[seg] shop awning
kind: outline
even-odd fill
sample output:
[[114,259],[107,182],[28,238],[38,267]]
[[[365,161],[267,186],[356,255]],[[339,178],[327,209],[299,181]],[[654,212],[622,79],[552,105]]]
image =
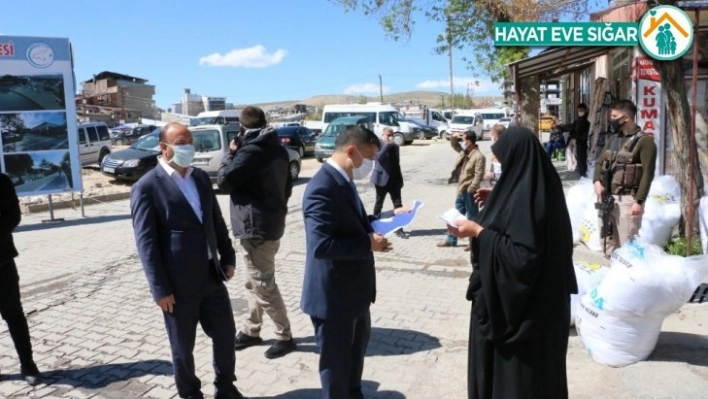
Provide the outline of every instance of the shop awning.
[[518,79],[536,75],[546,78],[556,77],[588,66],[592,64],[594,59],[607,53],[612,50],[612,47],[551,47],[532,57],[527,58],[508,64],[509,72],[509,76],[514,76]]

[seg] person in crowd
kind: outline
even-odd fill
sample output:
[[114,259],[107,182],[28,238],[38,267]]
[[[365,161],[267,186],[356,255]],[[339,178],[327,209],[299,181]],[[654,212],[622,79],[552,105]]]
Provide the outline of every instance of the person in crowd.
[[565,150],[565,141],[559,123],[558,125],[555,120],[552,127],[549,140],[544,143],[544,147],[545,151],[549,158],[553,158],[553,152],[557,150]]
[[[474,194],[480,187],[483,178],[485,174],[485,168],[486,158],[478,148],[476,142],[476,135],[474,131],[468,130],[462,136],[458,133],[453,133],[450,140],[452,148],[459,154],[455,166],[454,176],[459,168],[459,178],[457,188],[457,194],[455,202],[455,207],[461,214],[466,216],[470,220],[477,215],[479,209],[473,198]],[[455,247],[457,244],[457,237],[452,234],[448,234],[446,240],[437,244],[438,247]],[[465,251],[470,251],[470,245],[465,245]],[[462,137],[462,143],[459,142]]]
[[571,225],[560,178],[539,142],[528,128],[512,127],[492,147],[492,151],[502,164],[504,171],[493,190],[485,190],[477,198],[484,208],[474,221],[458,220],[455,227],[448,227],[449,231],[459,237],[471,237],[473,247],[471,259],[473,269],[466,297],[472,301],[468,366],[468,398],[568,398],[566,356],[569,335],[570,309],[570,294],[578,292],[572,258],[573,248]]
[[[628,100],[619,100],[610,106],[611,128],[616,134],[608,135],[595,167],[593,179],[595,191],[598,201],[602,200],[605,184],[603,171],[609,169],[611,176],[610,186],[611,193],[614,197],[615,206],[610,216],[613,229],[611,238],[607,240],[606,258],[609,259],[612,252],[638,233],[644,211],[644,204],[647,198],[651,184],[654,178],[657,152],[657,147],[652,136],[645,134],[635,122],[637,109],[635,104]],[[601,219],[598,226],[602,226]]]
[[[501,175],[501,164],[493,154],[490,160],[490,166],[485,174],[484,179],[489,182],[489,186],[493,187],[499,179]],[[496,142],[499,138],[506,128],[503,124],[495,124],[491,130],[491,137],[492,143]]]
[[9,332],[20,360],[20,372],[23,378],[28,384],[33,386],[38,384],[42,381],[42,377],[33,359],[33,353],[28,324],[22,307],[19,280],[19,276],[15,259],[18,255],[13,239],[13,231],[19,224],[21,220],[21,212],[18,198],[10,176],[0,173],[0,314],[7,324]]
[[181,123],[169,123],[160,131],[159,139],[161,154],[158,165],[139,180],[131,189],[130,205],[137,249],[152,295],[163,315],[172,353],[172,361],[178,394],[182,398],[203,398],[200,381],[196,375],[193,353],[195,343],[197,324],[201,324],[203,331],[212,339],[215,371],[215,399],[237,399],[243,397],[234,385],[235,378],[235,327],[229,295],[223,282],[233,278],[235,267],[235,253],[209,177],[204,171],[190,166],[195,154],[191,132]]
[[275,325],[275,342],[265,351],[265,356],[270,359],[279,358],[295,350],[296,345],[292,337],[291,327],[284,302],[275,278],[275,257],[280,245],[280,240],[284,234],[288,200],[292,192],[292,177],[289,170],[289,156],[286,149],[281,145],[276,130],[268,126],[265,114],[261,108],[250,106],[244,108],[240,115],[241,135],[230,143],[230,151],[224,158],[216,180],[220,188],[230,193],[231,201],[231,224],[246,266],[245,284],[248,294],[248,315],[236,339],[235,349],[239,350],[263,343],[260,334],[263,322],[263,312],[267,313]]
[[[380,144],[379,138],[370,130],[361,126],[352,125],[347,127],[336,139],[334,153],[314,176],[306,188],[303,200],[303,210],[306,240],[306,259],[301,301],[301,310],[311,317],[320,354],[319,369],[323,399],[363,399],[361,380],[364,364],[364,358],[371,331],[370,305],[376,300],[376,285],[374,252],[387,252],[393,249],[385,237],[372,231],[371,222],[375,217],[367,215],[353,182],[354,175],[366,176],[371,172]],[[398,208],[389,213],[398,214],[411,211],[406,208]],[[389,217],[385,212],[381,217]]]
[[[401,191],[404,185],[400,162],[400,150],[398,145],[393,142],[393,129],[389,127],[385,127],[382,134],[381,147],[377,154],[374,168],[370,182],[375,186],[376,192],[376,197],[373,212],[373,216],[380,216],[386,196],[390,195],[394,208],[395,209],[403,207]],[[397,236],[405,239],[409,238],[409,234],[400,229],[395,232]]]
[[574,140],[575,144],[575,154],[577,161],[576,172],[582,177],[587,177],[588,163],[587,165],[588,138],[590,126],[588,119],[588,109],[586,104],[580,103],[577,108],[577,117],[572,123],[563,125],[558,125],[558,129],[562,132],[566,131],[570,133],[570,139]]

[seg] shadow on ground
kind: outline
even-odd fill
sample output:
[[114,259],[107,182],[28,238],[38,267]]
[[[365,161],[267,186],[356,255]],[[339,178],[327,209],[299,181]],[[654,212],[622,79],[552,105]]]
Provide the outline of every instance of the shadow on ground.
[[[380,385],[378,382],[370,381],[362,381],[362,390],[365,398],[387,399],[406,399],[405,395],[397,391],[377,391]],[[248,397],[252,399],[317,399],[321,397],[321,389],[308,388],[306,389],[299,389],[274,396],[254,397]]]
[[681,362],[697,366],[708,366],[708,337],[702,335],[678,332],[661,332],[656,346],[648,361]]
[[[387,328],[375,327],[372,329],[366,355],[367,357],[380,356],[409,355],[415,353],[433,350],[441,347],[439,339],[428,334],[419,331]],[[295,340],[298,346],[297,351],[317,353],[317,349],[314,336],[297,339]]]
[[17,233],[59,228],[66,227],[103,223],[117,221],[126,220],[131,218],[131,214],[128,213],[124,214],[90,217],[52,222],[21,225],[16,228],[14,232]]

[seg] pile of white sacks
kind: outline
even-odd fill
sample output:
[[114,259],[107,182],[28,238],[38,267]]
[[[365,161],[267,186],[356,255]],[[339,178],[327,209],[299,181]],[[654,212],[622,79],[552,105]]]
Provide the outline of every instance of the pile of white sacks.
[[[571,296],[571,326],[574,322],[588,354],[599,363],[616,367],[621,367],[646,359],[654,349],[665,318],[679,309],[691,296],[695,290],[708,276],[708,256],[679,257],[666,254],[661,248],[671,237],[673,230],[680,218],[680,189],[677,181],[669,176],[658,176],[653,182],[646,204],[641,228],[638,236],[613,253],[611,268],[582,262],[574,262],[574,268],[580,294]],[[566,199],[573,229],[574,242],[582,242],[593,250],[602,251],[598,222],[598,212],[595,208],[596,196],[590,179],[582,180],[567,193]],[[704,253],[708,253],[708,197],[701,199],[700,214]]]

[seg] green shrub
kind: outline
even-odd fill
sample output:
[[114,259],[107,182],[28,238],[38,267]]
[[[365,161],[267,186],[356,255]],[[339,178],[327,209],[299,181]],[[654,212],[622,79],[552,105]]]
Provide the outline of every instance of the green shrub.
[[[688,244],[686,237],[682,236],[681,237],[677,237],[667,243],[664,249],[667,253],[671,255],[686,256]],[[692,239],[692,246],[690,256],[703,254],[700,236],[694,236]]]

